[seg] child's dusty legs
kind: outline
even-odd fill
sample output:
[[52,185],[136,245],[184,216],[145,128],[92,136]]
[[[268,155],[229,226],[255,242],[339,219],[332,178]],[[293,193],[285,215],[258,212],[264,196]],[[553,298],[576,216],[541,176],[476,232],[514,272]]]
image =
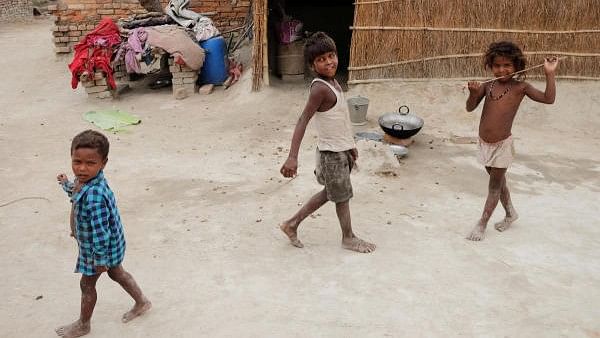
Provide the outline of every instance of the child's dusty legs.
[[374,251],[376,247],[375,244],[370,243],[363,240],[355,236],[352,230],[350,212],[349,203],[349,199],[348,201],[336,203],[336,211],[341,228],[342,232],[342,247],[346,249],[355,251],[363,253],[369,253]]
[[485,204],[483,213],[480,220],[469,235],[466,237],[468,240],[479,241],[483,239],[487,223],[497,205],[501,195],[504,182],[504,176],[507,168],[490,168],[489,172],[490,176],[488,191],[488,196]]
[[280,224],[280,229],[287,235],[290,240],[291,244],[299,248],[303,248],[303,245],[297,236],[297,229],[301,222],[307,217],[322,206],[328,201],[325,189],[311,197],[308,202],[306,202],[294,216],[288,220]]
[[121,285],[126,292],[135,300],[135,304],[132,309],[122,316],[122,322],[125,323],[141,315],[150,309],[152,305],[150,301],[144,296],[141,290],[131,275],[123,269],[122,265],[111,268],[107,272],[110,278]]
[[506,230],[510,227],[512,223],[518,219],[518,215],[512,204],[510,197],[510,193],[507,186],[506,181],[506,177],[504,177],[503,184],[500,197],[500,200],[504,208],[506,213],[505,217],[502,221],[495,223],[495,229],[501,232]]
[[80,287],[82,292],[81,303],[81,311],[79,319],[71,324],[59,327],[55,330],[57,334],[62,337],[70,338],[83,336],[90,332],[91,329],[90,324],[91,317],[96,303],[97,295],[95,287],[97,281],[101,274],[97,274],[92,276],[82,276],[80,283]]

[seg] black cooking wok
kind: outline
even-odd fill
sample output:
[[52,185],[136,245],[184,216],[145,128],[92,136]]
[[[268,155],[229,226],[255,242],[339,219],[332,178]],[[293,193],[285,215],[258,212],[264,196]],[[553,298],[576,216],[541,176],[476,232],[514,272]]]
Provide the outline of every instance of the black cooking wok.
[[417,134],[422,128],[424,123],[423,119],[415,115],[409,113],[409,109],[407,105],[402,105],[397,112],[386,113],[380,116],[378,121],[380,126],[384,132],[396,138],[405,139]]

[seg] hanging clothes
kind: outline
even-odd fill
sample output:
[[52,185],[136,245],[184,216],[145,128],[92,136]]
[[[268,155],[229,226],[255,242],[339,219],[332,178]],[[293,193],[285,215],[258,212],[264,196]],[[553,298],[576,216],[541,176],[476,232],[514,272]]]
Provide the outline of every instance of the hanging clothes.
[[93,77],[94,72],[100,70],[106,74],[107,82],[111,89],[116,89],[116,84],[113,77],[113,72],[110,64],[113,48],[121,43],[121,39],[119,35],[119,30],[111,18],[105,17],[100,22],[93,31],[89,33],[78,43],[74,47],[74,56],[72,61],[68,66],[72,74],[71,85],[73,89],[77,88],[80,75],[86,72]]
[[141,73],[141,69],[138,57],[138,54],[144,53],[146,49],[147,33],[144,27],[140,27],[134,29],[130,31],[128,39],[126,42],[122,43],[117,53],[116,60],[124,59],[127,73]]

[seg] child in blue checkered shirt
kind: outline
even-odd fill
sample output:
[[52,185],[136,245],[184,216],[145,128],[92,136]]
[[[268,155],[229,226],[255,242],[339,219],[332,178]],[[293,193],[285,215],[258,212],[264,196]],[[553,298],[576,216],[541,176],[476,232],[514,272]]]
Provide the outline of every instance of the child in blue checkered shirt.
[[120,284],[123,288],[135,301],[133,308],[122,316],[122,321],[127,322],[139,316],[151,308],[151,302],[146,298],[133,278],[122,266],[125,249],[124,233],[114,195],[104,176],[103,171],[108,159],[109,143],[107,138],[99,132],[88,130],[74,136],[71,147],[72,170],[76,178],[75,182],[70,182],[65,174],[58,174],[57,179],[71,199],[71,236],[76,238],[79,248],[79,255],[75,271],[82,274],[80,285],[82,293],[80,318],[74,323],[57,328],[56,333],[63,337],[78,337],[89,333],[91,329],[90,322],[97,298],[95,286],[101,274],[106,271],[110,278]]

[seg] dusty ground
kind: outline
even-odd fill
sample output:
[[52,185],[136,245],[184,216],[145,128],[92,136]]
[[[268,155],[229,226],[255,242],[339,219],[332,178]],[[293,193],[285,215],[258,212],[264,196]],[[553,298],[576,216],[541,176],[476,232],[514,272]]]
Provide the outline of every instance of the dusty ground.
[[[88,100],[82,89],[70,90],[66,60],[54,58],[47,21],[39,21],[29,27],[22,24],[0,25],[0,40],[2,79],[0,83],[0,205],[22,197],[40,197],[0,207],[0,271],[0,337],[52,337],[54,328],[77,318],[79,303],[78,275],[72,273],[77,247],[68,234],[68,200],[55,182],[57,172],[69,172],[69,146],[72,135],[91,126],[81,118],[84,111],[114,107],[138,115],[144,122],[118,134],[109,134],[111,149],[106,174],[117,196],[127,233],[128,249],[125,263],[154,304],[153,311],[129,324],[120,324],[119,317],[132,303],[120,288],[104,276],[99,283],[99,299],[93,319],[91,337],[430,337],[434,336],[539,337],[600,337],[600,230],[598,226],[600,123],[600,82],[559,82],[557,102],[549,107],[524,101],[513,130],[518,154],[509,176],[513,199],[521,218],[510,231],[501,234],[490,228],[484,241],[476,244],[463,239],[480,215],[486,192],[487,177],[475,159],[475,145],[452,143],[452,135],[472,136],[477,117],[466,113],[460,83],[398,83],[352,87],[350,94],[362,94],[371,98],[368,126],[359,130],[377,130],[376,117],[404,102],[425,119],[425,126],[401,164],[395,161],[381,144],[360,142],[360,171],[353,176],[355,195],[351,207],[356,233],[378,244],[377,252],[366,256],[341,249],[338,224],[331,203],[306,220],[299,233],[306,246],[302,251],[289,245],[276,224],[290,215],[319,187],[313,179],[314,134],[311,128],[302,146],[299,176],[288,184],[277,172],[286,155],[294,124],[307,95],[304,85],[281,85],[250,95],[248,79],[227,91],[175,101],[169,92],[136,91],[116,101]],[[491,221],[504,216],[498,209]]]

